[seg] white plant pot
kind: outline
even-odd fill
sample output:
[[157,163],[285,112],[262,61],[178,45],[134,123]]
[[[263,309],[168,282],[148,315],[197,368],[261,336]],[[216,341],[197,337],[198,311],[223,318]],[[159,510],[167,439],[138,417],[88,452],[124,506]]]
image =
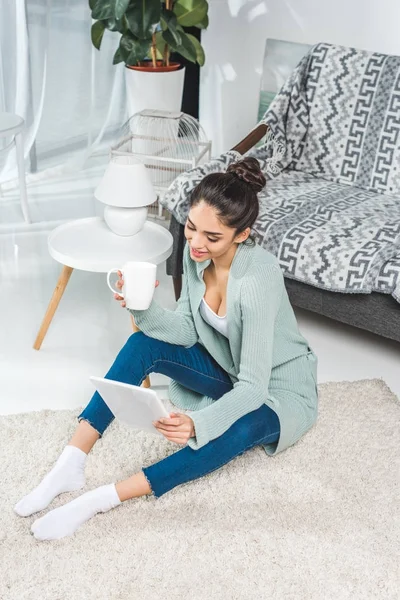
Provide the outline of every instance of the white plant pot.
[[184,67],[175,71],[157,73],[146,71],[139,71],[125,67],[125,76],[127,92],[129,116],[146,109],[164,110],[175,112],[179,112],[181,108],[185,71]]

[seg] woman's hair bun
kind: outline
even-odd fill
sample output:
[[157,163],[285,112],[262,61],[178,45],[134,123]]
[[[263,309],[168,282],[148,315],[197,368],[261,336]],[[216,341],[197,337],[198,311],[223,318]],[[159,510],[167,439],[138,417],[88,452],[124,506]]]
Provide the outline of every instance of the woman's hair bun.
[[252,187],[255,193],[259,193],[264,187],[266,183],[266,179],[261,170],[258,160],[252,157],[247,157],[228,166],[227,172],[234,175]]

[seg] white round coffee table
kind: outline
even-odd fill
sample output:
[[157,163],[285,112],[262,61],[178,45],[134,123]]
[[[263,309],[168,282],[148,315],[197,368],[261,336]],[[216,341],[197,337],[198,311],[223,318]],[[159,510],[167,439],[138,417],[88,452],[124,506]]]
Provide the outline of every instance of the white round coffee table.
[[[126,237],[115,235],[100,217],[76,220],[57,227],[48,237],[48,247],[51,256],[63,265],[62,270],[34,344],[34,349],[39,350],[72,273],[76,269],[93,272],[107,272],[113,268],[122,267],[124,263],[130,260],[150,262],[155,264],[159,264],[166,260],[172,252],[173,240],[172,236],[166,228],[148,220],[141,231],[137,235]],[[136,332],[138,330],[132,320],[133,327]]]
[[165,227],[151,221],[146,221],[141,231],[133,236],[120,236],[113,233],[101,217],[88,218],[76,220],[57,227],[49,236],[48,241],[49,252],[52,257],[63,265],[76,269],[93,272],[107,272],[114,267],[121,267],[127,260],[144,261],[159,264],[168,258],[172,251],[173,237]]

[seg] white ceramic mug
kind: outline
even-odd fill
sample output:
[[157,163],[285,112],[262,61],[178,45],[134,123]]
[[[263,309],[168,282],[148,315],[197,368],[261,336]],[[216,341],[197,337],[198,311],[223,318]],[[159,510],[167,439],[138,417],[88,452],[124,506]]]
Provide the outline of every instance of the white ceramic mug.
[[[127,308],[135,310],[146,310],[150,306],[155,289],[156,275],[156,265],[148,262],[136,262],[132,261],[119,268],[111,269],[107,274],[107,283],[110,289],[124,298]],[[110,276],[117,271],[121,271],[124,282],[122,290],[118,290],[113,288],[110,282]]]

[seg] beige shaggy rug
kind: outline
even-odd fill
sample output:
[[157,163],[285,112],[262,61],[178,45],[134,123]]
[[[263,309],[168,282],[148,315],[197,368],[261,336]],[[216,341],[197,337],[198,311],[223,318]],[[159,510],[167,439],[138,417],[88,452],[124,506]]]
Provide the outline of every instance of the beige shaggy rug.
[[[30,533],[30,525],[36,517],[19,518],[11,507],[45,476],[75,429],[78,410],[44,411],[0,417],[1,510],[0,515],[0,600],[173,600],[177,599],[204,600],[329,600],[398,600],[400,593],[399,551],[400,403],[382,380],[321,384],[318,423],[297,444],[275,457],[268,457],[260,447],[252,450],[206,478],[181,486],[159,499],[147,498],[130,501],[87,522],[74,536],[53,542],[38,542]],[[160,438],[136,432],[114,421],[103,439],[94,448],[87,461],[87,482],[84,491],[125,478],[142,467],[174,451],[177,447]],[[83,493],[75,492],[57,497],[50,508],[55,508]]]

